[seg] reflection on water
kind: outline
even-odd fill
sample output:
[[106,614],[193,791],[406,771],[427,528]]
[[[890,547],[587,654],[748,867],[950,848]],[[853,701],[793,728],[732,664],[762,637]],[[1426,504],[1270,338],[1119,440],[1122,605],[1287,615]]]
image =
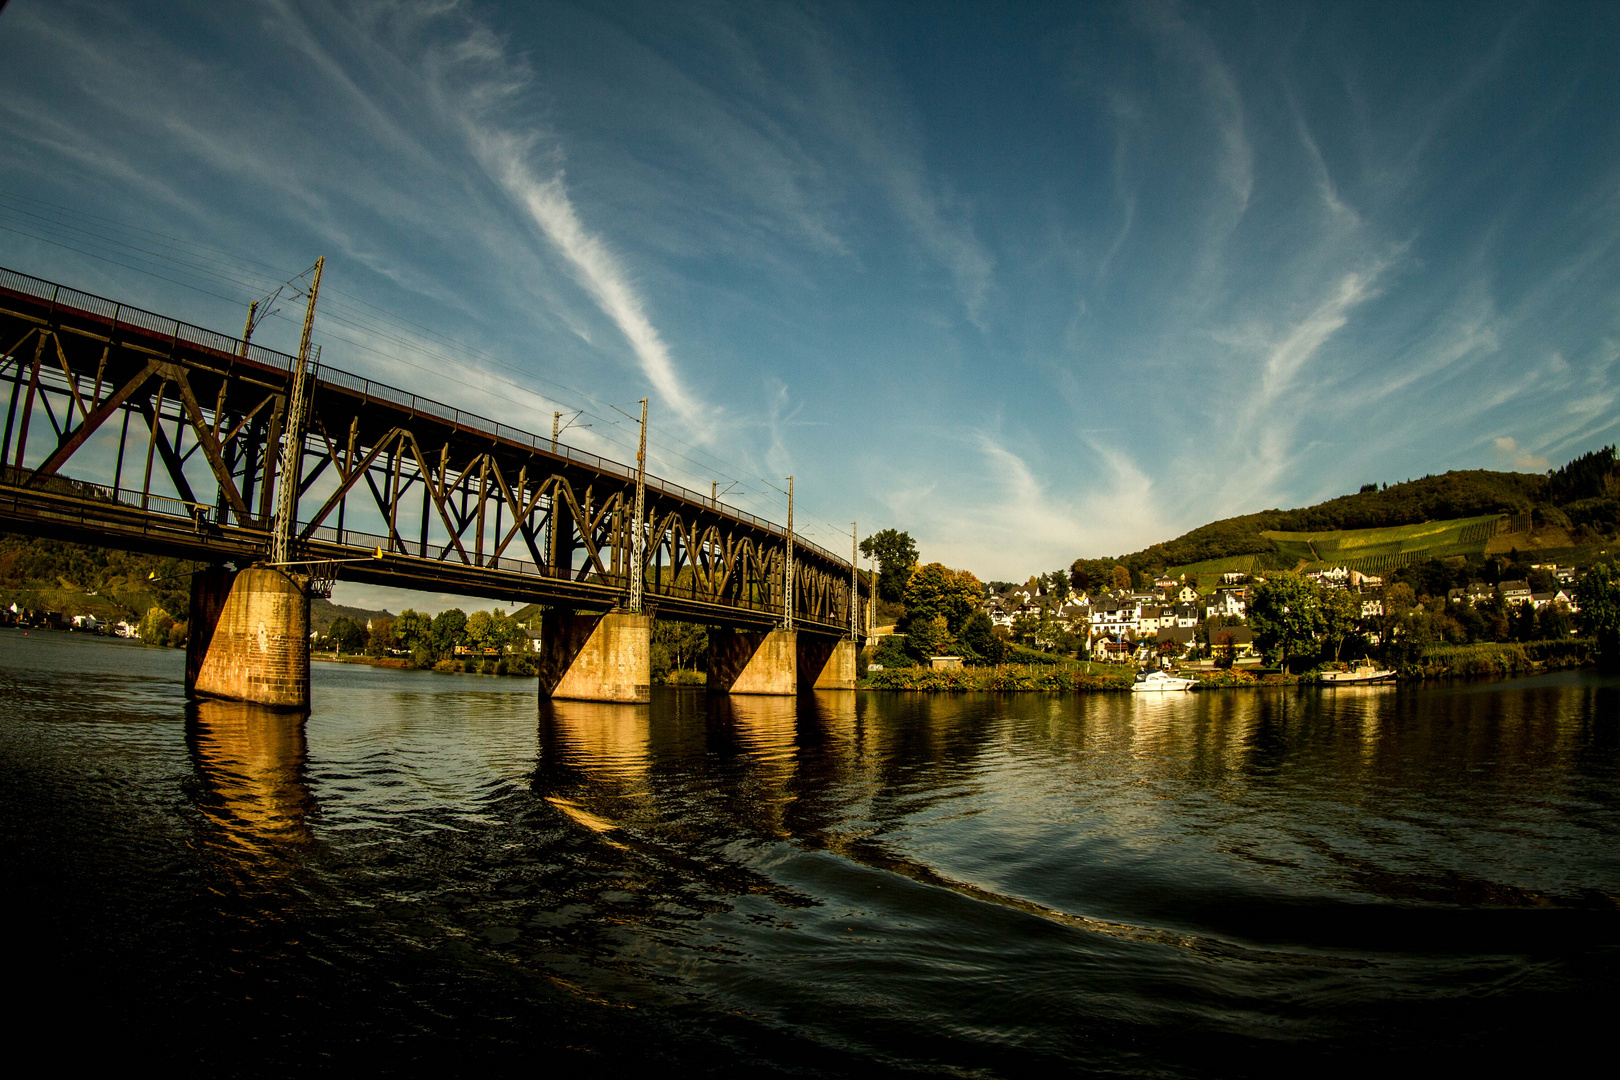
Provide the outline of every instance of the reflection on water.
[[91,926],[100,986],[141,985],[141,995],[256,1034],[278,1070],[332,1060],[357,1022],[390,1041],[505,1065],[537,1055],[629,1068],[696,1062],[719,1071],[852,1072],[877,1067],[1003,1075],[1045,1071],[1198,1074],[1360,1066],[1435,1049],[1460,1060],[1613,997],[1620,964],[1620,682],[1573,674],[1485,686],[1091,696],[820,694],[793,700],[660,692],[644,707],[538,701],[528,682],[320,666],[308,722],[221,703],[183,704],[170,654],[46,636],[0,653],[0,688],[11,711],[0,732],[7,854],[53,926]]
[[237,702],[202,700],[187,704],[187,737],[204,784],[197,790],[196,805],[219,829],[218,835],[247,854],[262,855],[285,845],[307,843],[312,837],[305,818],[314,806],[304,773],[307,753],[304,715],[272,710]]

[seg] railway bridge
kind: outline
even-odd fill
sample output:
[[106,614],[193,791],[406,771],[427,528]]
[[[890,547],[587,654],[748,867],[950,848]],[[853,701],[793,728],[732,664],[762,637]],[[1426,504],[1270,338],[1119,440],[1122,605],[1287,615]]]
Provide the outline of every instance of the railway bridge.
[[780,526],[645,472],[645,456],[630,466],[315,362],[307,317],[298,354],[287,355],[176,320],[0,267],[0,400],[6,407],[0,454],[0,529],[204,561],[211,565],[191,580],[186,691],[300,710],[309,700],[309,600],[339,579],[543,604],[539,691],[548,696],[604,701],[646,701],[649,694],[649,630],[654,616],[709,625],[711,691],[790,694],[802,688],[853,688],[856,649],[867,628],[871,586],[848,561],[796,535]]

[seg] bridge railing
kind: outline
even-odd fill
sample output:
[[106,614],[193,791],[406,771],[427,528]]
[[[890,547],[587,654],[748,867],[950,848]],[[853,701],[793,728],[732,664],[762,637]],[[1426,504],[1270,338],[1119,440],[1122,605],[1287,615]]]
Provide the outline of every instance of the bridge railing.
[[[156,338],[185,343],[229,357],[240,357],[283,372],[291,372],[295,359],[286,354],[240,341],[207,329],[0,267],[0,288],[48,302],[106,323],[112,332],[123,326]],[[317,379],[399,407],[564,459],[631,482],[636,477],[633,467],[560,443],[553,450],[551,440],[404,390],[323,365]],[[784,539],[786,528],[673,482],[649,474],[645,480],[650,491],[704,507]],[[795,535],[794,544],[846,569],[850,563],[811,541]]]

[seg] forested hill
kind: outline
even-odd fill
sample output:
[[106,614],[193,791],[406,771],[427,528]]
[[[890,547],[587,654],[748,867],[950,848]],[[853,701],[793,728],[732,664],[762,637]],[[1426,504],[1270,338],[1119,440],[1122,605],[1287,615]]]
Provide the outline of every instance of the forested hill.
[[1455,471],[1382,487],[1368,484],[1359,493],[1338,497],[1310,507],[1288,510],[1272,509],[1206,524],[1172,540],[1113,560],[1076,560],[1076,564],[1121,563],[1139,573],[1234,556],[1272,553],[1274,543],[1261,534],[1267,531],[1304,532],[1391,527],[1500,513],[1533,515],[1536,523],[1611,536],[1620,526],[1620,470],[1614,445],[1585,455],[1546,475],[1482,470]]

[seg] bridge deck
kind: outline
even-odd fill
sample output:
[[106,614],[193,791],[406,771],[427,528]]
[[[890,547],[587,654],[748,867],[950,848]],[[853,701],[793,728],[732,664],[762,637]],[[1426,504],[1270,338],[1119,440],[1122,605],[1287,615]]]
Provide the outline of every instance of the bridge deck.
[[[291,382],[292,357],[141,310],[0,268],[0,400],[7,404],[0,473],[0,526],[19,531],[213,561],[249,562],[265,558],[278,480],[276,473]],[[336,576],[349,580],[601,610],[624,602],[634,549],[634,468],[393,387],[325,366],[313,381],[300,470],[297,558],[334,561]],[[786,529],[671,482],[648,475],[643,518],[645,603],[659,615],[723,625],[768,628],[782,619]],[[866,583],[853,581],[850,562],[795,536],[792,551],[795,624],[814,633],[841,634],[865,626]]]

